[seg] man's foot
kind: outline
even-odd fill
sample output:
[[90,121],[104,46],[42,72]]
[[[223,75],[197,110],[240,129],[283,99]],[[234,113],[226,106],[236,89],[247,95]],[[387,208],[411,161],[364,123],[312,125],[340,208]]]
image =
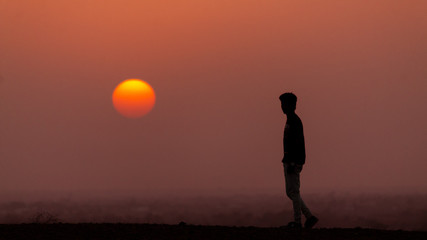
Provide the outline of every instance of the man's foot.
[[296,229],[300,229],[302,228],[302,224],[297,222],[289,222],[287,226],[287,228]]
[[307,219],[304,225],[305,228],[309,229],[313,228],[313,226],[320,220],[317,217],[313,216],[311,216],[311,217]]

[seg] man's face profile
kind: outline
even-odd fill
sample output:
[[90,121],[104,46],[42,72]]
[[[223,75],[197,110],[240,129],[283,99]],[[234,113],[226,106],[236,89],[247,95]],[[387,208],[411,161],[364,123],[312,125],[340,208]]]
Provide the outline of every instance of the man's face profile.
[[296,104],[296,100],[297,100],[296,96],[292,93],[283,93],[279,98],[281,102],[281,107],[284,114],[288,114],[293,112],[294,110],[295,112]]
[[290,109],[288,104],[287,104],[283,101],[281,101],[281,107],[284,114],[287,114],[289,112],[289,108]]

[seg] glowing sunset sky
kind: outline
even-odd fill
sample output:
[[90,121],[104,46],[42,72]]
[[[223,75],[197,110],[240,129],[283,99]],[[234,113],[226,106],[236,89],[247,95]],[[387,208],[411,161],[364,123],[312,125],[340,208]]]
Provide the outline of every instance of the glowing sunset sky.
[[[327,191],[427,191],[427,14],[427,1],[257,1],[253,0],[177,1],[111,1],[16,1],[0,0],[0,191],[62,190],[123,190],[177,192],[182,190],[206,192],[233,191],[282,193],[284,185],[282,165],[282,137],[285,118],[281,111],[278,96],[285,91],[293,91],[298,97],[297,111],[304,124],[307,154],[306,165],[302,174],[302,192]],[[136,78],[149,82],[156,92],[156,107],[146,116],[137,120],[129,120],[116,113],[111,102],[112,91],[122,80]]]

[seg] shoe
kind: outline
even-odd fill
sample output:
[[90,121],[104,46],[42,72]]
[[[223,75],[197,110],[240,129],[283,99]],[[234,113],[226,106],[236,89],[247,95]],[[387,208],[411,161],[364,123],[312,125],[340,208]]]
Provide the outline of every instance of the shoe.
[[289,222],[287,226],[287,228],[294,229],[300,229],[302,228],[302,224],[301,223],[293,222]]
[[311,216],[311,217],[307,219],[304,225],[305,228],[309,229],[313,228],[313,226],[320,220],[317,217],[313,216]]

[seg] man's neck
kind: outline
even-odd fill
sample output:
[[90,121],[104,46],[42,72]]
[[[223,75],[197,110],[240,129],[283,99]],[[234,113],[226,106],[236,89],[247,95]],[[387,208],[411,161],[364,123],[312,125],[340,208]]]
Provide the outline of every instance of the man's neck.
[[286,113],[287,118],[289,116],[296,115],[295,111],[290,112]]

